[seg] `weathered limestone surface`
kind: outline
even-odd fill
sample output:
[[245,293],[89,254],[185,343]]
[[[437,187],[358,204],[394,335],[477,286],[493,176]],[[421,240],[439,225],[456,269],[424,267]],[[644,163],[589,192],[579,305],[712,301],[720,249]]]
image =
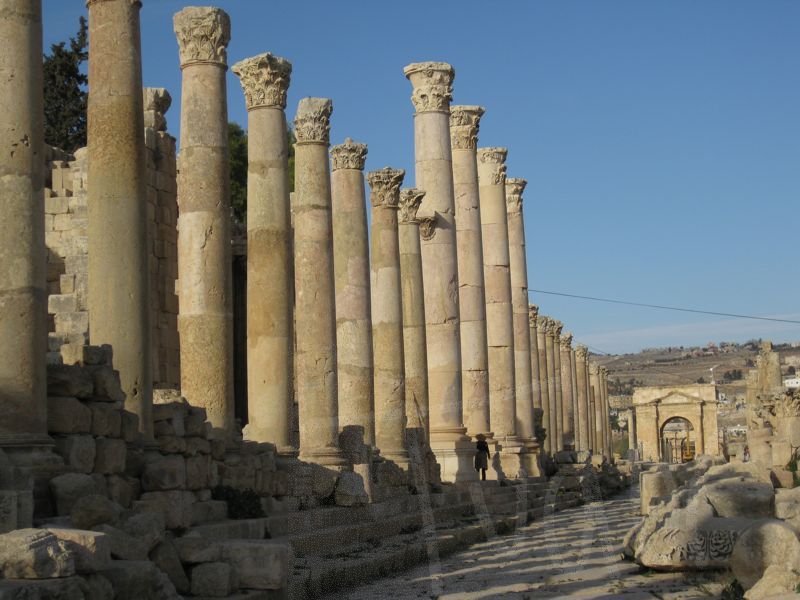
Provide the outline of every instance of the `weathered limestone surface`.
[[588,367],[588,348],[584,345],[578,345],[575,351],[577,388],[576,389],[578,411],[577,416],[578,444],[576,449],[580,451],[586,451],[591,449],[589,422]]
[[424,196],[424,192],[414,188],[401,189],[398,227],[402,296],[404,353],[407,426],[409,430],[416,430],[416,437],[427,442],[429,427],[429,414],[427,352],[425,329],[425,314],[420,236],[417,212]]
[[544,449],[550,454],[554,453],[553,446],[554,435],[551,423],[550,381],[548,373],[547,332],[549,329],[549,319],[538,314],[538,306],[535,317],[536,323],[536,332],[538,356],[537,357],[542,414],[542,421],[545,432]]
[[292,67],[285,59],[266,53],[239,62],[231,69],[240,79],[248,107],[248,203],[247,226],[247,356],[248,424],[245,433],[250,440],[274,442],[280,451],[291,451],[290,436],[290,404],[291,400],[293,343],[292,324],[293,287],[288,169],[288,145],[284,112]]
[[146,439],[152,439],[152,369],[150,341],[147,235],[147,207],[145,185],[145,152],[139,11],[142,4],[128,0],[89,0],[89,81],[88,116],[88,179],[91,183],[88,206],[89,268],[89,293],[90,337],[94,345],[111,344],[114,349],[114,361],[120,373],[127,406],[138,415],[141,434]]
[[300,459],[323,464],[340,465],[343,461],[338,445],[338,421],[336,359],[336,325],[332,241],[331,196],[328,148],[332,101],[324,98],[305,98],[300,101],[294,122],[297,141],[295,155],[296,189],[293,200],[295,265],[296,389],[300,413]]
[[516,438],[516,418],[513,319],[509,262],[508,227],[505,193],[505,161],[507,153],[506,148],[480,148],[478,152],[478,170],[479,176],[486,307],[491,425],[498,442]]
[[562,421],[564,445],[574,448],[575,444],[574,421],[573,391],[571,346],[573,337],[571,333],[567,332],[560,338],[561,375],[562,389]]
[[558,438],[557,416],[560,409],[557,401],[556,388],[556,366],[555,325],[555,320],[545,316],[544,322],[547,376],[549,403],[549,423],[550,450],[553,454],[562,449],[559,443]]
[[[613,456],[613,450],[611,430],[610,417],[608,398],[607,371],[605,367],[601,366],[598,369],[599,386],[601,399],[602,417],[603,442],[607,458],[610,460]],[[699,450],[704,453],[704,447]]]
[[606,455],[606,449],[604,428],[603,424],[604,420],[604,412],[602,404],[602,396],[600,388],[601,382],[599,368],[595,363],[590,363],[589,371],[590,377],[592,398],[594,406],[594,417],[595,425],[594,429],[595,439],[595,445],[593,448],[593,453],[601,455]]
[[188,7],[174,15],[174,26],[179,45],[182,72],[181,123],[178,188],[179,220],[178,254],[180,311],[178,317],[181,357],[181,392],[193,405],[205,408],[217,436],[231,436],[234,432],[232,275],[228,140],[227,92],[226,87],[227,56],[226,48],[230,38],[230,18],[223,10],[215,8]]
[[538,306],[531,303],[528,307],[528,321],[530,341],[531,346],[530,351],[531,389],[532,399],[534,410],[534,434],[537,442],[541,448],[545,448],[545,437],[544,414],[542,402],[542,392],[540,366],[540,356],[538,326]]
[[0,164],[0,204],[3,216],[0,222],[0,316],[0,386],[0,445],[41,443],[47,441],[46,343],[47,339],[44,223],[43,164],[42,34],[41,5],[40,0],[3,0],[0,15],[0,34],[7,48],[0,55],[0,104],[4,107],[0,119],[0,146],[4,157]]
[[523,439],[529,449],[534,450],[533,398],[531,380],[531,343],[529,323],[528,284],[524,221],[523,216],[523,193],[528,181],[518,178],[507,178],[505,185],[508,231],[513,322],[516,416],[516,434]]
[[426,193],[420,212],[421,247],[423,263],[428,371],[430,436],[431,446],[442,468],[442,478],[450,480],[475,479],[476,472],[472,464],[472,453],[463,423],[462,404],[458,274],[455,222],[455,207],[449,125],[449,106],[452,95],[453,67],[445,63],[425,62],[408,65],[403,71],[413,86],[412,101],[414,108],[416,186]]
[[555,431],[557,447],[559,451],[564,449],[564,404],[562,374],[562,365],[560,348],[563,323],[554,319],[552,328],[553,332],[554,389],[555,391]]
[[464,421],[469,435],[474,436],[480,434],[491,438],[486,321],[481,220],[476,148],[480,119],[485,111],[481,106],[452,106],[450,110],[450,125],[457,238],[460,324],[462,364],[462,385]]
[[373,390],[373,344],[371,314],[369,246],[363,171],[368,147],[348,139],[344,143],[333,147],[330,152],[333,166],[332,179],[333,245],[335,275],[337,362],[339,427],[356,426],[362,428],[364,443],[375,446],[375,412]]
[[405,374],[399,240],[398,235],[398,209],[400,189],[405,171],[388,168],[370,172],[367,177],[371,190],[371,275],[375,405],[375,429],[376,443],[382,455],[401,465],[408,463],[408,453],[405,447],[406,410],[405,405]]

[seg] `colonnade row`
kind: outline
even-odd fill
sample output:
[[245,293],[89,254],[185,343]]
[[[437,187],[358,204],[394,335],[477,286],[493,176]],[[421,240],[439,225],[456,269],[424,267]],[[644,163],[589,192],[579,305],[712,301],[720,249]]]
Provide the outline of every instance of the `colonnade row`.
[[[370,190],[371,236],[367,230],[364,176],[367,146],[350,140],[329,150],[331,99],[302,98],[295,114],[295,191],[290,199],[285,107],[292,68],[288,60],[266,53],[234,64],[248,108],[247,337],[249,439],[276,443],[279,451],[332,467],[346,462],[337,442],[344,427],[360,427],[365,442],[399,464],[407,464],[410,433],[434,450],[445,479],[472,478],[473,437],[482,435],[495,445],[506,471],[534,471],[541,438],[549,452],[570,448],[610,452],[605,371],[589,364],[585,347],[571,348],[571,335],[561,336],[561,325],[529,307],[522,202],[525,180],[505,178],[505,148],[476,148],[481,106],[450,106],[454,69],[446,63],[418,63],[406,66],[415,112],[415,187],[401,189],[405,172],[387,167],[366,174]],[[142,3],[129,0],[89,0],[88,212],[90,337],[93,344],[112,344],[128,407],[139,415],[142,440],[152,439],[152,382],[147,299],[146,210],[139,11]],[[191,7],[174,15],[183,78],[178,189],[178,295],[182,394],[193,404],[205,407],[218,436],[234,432],[232,300],[226,82],[230,18],[220,9]],[[5,414],[0,429],[1,444],[46,444],[46,295],[42,165],[41,0],[0,0],[0,32],[8,42],[0,55],[2,123],[0,142],[6,147],[0,191],[6,209],[0,253],[0,314],[21,316],[0,319],[0,393]],[[289,434],[292,397],[300,404],[299,448]]]

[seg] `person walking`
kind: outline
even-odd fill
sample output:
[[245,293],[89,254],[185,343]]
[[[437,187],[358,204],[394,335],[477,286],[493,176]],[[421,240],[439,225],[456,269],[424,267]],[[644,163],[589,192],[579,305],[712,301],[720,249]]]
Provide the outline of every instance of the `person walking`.
[[481,472],[481,480],[486,481],[486,473],[488,466],[490,451],[487,443],[483,434],[478,434],[476,437],[475,469]]

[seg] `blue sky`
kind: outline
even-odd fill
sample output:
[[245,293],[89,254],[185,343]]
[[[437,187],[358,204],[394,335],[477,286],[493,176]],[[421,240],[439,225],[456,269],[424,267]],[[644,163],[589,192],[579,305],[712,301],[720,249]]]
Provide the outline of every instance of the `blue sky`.
[[[287,111],[291,119],[300,97],[321,96],[333,98],[332,141],[339,144],[347,136],[369,144],[367,171],[389,165],[406,169],[409,185],[413,177],[413,137],[410,86],[401,72],[406,64],[422,60],[445,60],[455,66],[454,103],[485,105],[479,145],[509,147],[508,175],[530,180],[524,197],[530,288],[726,312],[800,319],[800,279],[797,243],[800,187],[800,3],[793,0],[553,0],[400,2],[217,0],[233,19],[229,63],[266,51],[288,58],[294,66]],[[781,341],[800,340],[800,326],[666,312],[533,294],[543,313],[559,317],[578,339],[607,352],[635,351],[644,346],[683,345],[763,337]],[[167,87],[174,98],[168,118],[173,135],[179,135],[180,73],[171,16],[187,3],[174,0],[144,0],[142,14],[144,85]],[[45,46],[74,34],[83,1],[44,0]],[[237,79],[229,73],[228,84],[230,118],[246,126],[245,104]]]

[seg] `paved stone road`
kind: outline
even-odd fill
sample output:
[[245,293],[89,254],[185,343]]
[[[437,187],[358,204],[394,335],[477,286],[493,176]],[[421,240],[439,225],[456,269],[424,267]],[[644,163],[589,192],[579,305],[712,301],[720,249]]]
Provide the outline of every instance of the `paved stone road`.
[[600,503],[593,503],[563,511],[521,529],[509,536],[497,537],[464,551],[396,576],[347,592],[340,592],[337,597],[351,600],[400,599],[457,599],[461,600],[566,598],[631,599],[670,599],[718,598],[723,586],[713,578],[727,580],[724,576],[675,574],[647,572],[621,558],[621,543],[626,532],[638,519],[638,499],[635,488],[627,496]]

